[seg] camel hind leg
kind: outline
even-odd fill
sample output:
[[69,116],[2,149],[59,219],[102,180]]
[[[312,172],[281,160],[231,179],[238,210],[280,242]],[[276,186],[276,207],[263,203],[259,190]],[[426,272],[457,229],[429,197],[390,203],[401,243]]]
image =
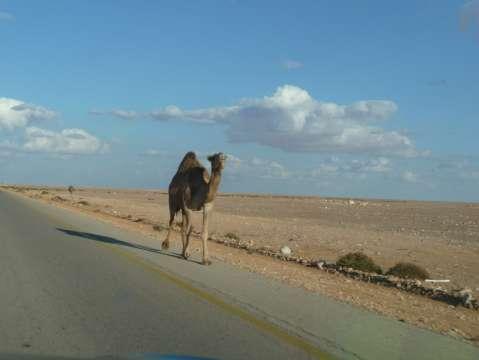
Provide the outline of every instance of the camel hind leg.
[[170,234],[172,229],[173,221],[174,223],[175,214],[174,212],[170,210],[170,217],[168,230],[167,235],[165,239],[162,243],[162,249],[169,249],[169,244]]
[[183,218],[182,238],[183,244],[182,256],[186,259],[189,257],[188,247],[189,245],[190,236],[193,229],[192,224],[192,211],[188,209],[185,209],[182,214]]
[[212,203],[208,203],[204,205],[203,210],[203,221],[202,238],[203,252],[203,256],[202,263],[205,265],[209,265],[212,263],[209,259],[208,248],[207,249],[208,233],[208,228],[209,218],[213,208],[213,204]]

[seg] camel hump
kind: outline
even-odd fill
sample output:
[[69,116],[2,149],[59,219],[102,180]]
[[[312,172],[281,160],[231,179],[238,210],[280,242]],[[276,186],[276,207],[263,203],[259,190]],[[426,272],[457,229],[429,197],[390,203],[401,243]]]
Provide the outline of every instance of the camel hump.
[[183,173],[193,168],[198,167],[202,167],[195,153],[191,151],[190,151],[185,154],[185,155],[180,163],[179,167],[178,168],[177,173]]
[[208,184],[210,181],[210,176],[207,170],[203,168],[202,176],[205,183]]

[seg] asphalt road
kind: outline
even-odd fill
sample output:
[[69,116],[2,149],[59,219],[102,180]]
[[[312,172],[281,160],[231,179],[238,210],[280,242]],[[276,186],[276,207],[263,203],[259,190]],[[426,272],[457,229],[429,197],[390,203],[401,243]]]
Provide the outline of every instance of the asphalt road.
[[479,359],[479,349],[469,344],[366,311],[332,299],[278,282],[218,261],[208,268],[198,264],[199,254],[193,253],[190,262],[178,258],[179,249],[173,247],[168,253],[160,250],[161,239],[123,230],[78,212],[59,208],[6,191],[0,191],[0,359],[9,359],[1,354],[30,354],[84,357],[138,353],[184,354],[224,359],[328,359],[333,357],[343,359],[421,359],[425,360],[456,359]]
[[[104,239],[81,235],[89,230],[39,212],[11,194],[0,191],[0,352],[82,356],[152,352],[167,354],[186,354],[224,359],[306,359],[312,356],[302,349],[288,343],[215,304],[200,297],[165,278],[159,277],[144,267],[128,261],[105,245]],[[197,265],[200,272],[203,266]]]

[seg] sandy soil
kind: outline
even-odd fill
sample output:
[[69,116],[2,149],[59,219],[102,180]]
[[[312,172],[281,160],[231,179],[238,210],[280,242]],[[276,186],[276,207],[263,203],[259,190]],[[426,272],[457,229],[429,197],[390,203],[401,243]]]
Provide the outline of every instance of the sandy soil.
[[[330,199],[314,197],[294,197],[224,194],[217,198],[209,232],[221,235],[232,233],[256,246],[268,246],[277,249],[286,244],[298,255],[314,259],[335,260],[344,253],[359,250],[369,255],[385,269],[402,260],[423,265],[435,279],[448,279],[452,281],[443,287],[461,288],[467,287],[473,290],[476,298],[479,294],[479,204],[349,199]],[[393,289],[351,280],[344,277],[280,261],[211,243],[211,252],[215,258],[314,291],[423,327],[470,341],[479,347],[479,312],[459,307],[455,307]],[[24,194],[66,207],[73,207],[125,228],[133,228],[158,239],[158,247],[167,232],[153,230],[152,226],[132,221],[142,219],[165,228],[168,220],[167,193],[160,191],[105,189],[76,189],[72,199],[65,189],[37,188],[24,190]],[[194,219],[194,228],[201,230],[199,213]],[[192,241],[194,249],[199,251],[199,241]],[[51,201],[57,195],[68,201]],[[171,240],[180,242],[179,233]]]

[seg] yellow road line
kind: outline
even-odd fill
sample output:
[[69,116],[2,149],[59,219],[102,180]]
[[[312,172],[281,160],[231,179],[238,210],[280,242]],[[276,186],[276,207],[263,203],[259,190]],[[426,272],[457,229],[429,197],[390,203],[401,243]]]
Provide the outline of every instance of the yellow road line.
[[219,307],[225,311],[253,325],[257,328],[278,338],[288,344],[298,348],[304,351],[314,358],[328,360],[334,358],[308,342],[296,336],[290,334],[278,326],[258,318],[250,313],[224,301],[218,297],[206,291],[193,286],[193,285],[161,269],[131,252],[120,249],[117,246],[109,244],[100,244],[103,246],[122,256],[151,273],[155,276],[163,280],[167,280],[202,299],[207,301]]

